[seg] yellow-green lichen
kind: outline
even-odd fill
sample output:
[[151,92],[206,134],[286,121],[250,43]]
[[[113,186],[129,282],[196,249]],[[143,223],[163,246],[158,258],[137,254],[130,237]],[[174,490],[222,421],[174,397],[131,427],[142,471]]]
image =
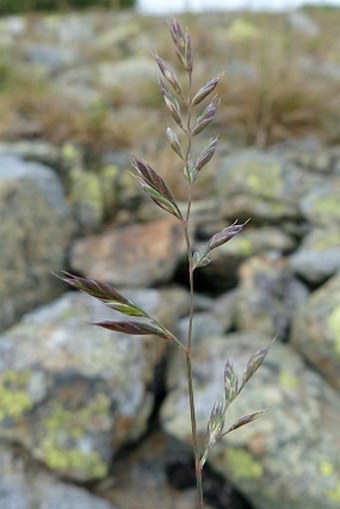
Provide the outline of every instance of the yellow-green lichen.
[[338,230],[332,231],[323,232],[319,235],[315,237],[308,247],[314,251],[321,252],[329,249],[340,248],[339,241],[339,232]]
[[[255,161],[248,162],[250,163],[238,165],[235,169],[236,173],[239,173],[244,179],[244,181],[251,192],[256,195],[271,200],[282,193],[281,167],[275,164],[262,163]],[[263,184],[265,178],[265,186]]]
[[88,402],[87,406],[73,411],[63,408],[60,403],[56,403],[54,408],[44,421],[44,437],[41,442],[41,446],[43,453],[43,459],[50,468],[55,470],[66,471],[70,470],[77,471],[77,475],[83,478],[101,478],[105,476],[107,472],[107,465],[96,451],[83,452],[81,448],[81,442],[88,430],[97,425],[104,428],[109,426],[109,409],[110,403],[107,397],[103,394],[99,394],[94,400]]
[[258,38],[261,34],[260,29],[255,25],[241,18],[236,18],[232,23],[228,29],[227,34],[229,40],[236,42],[248,40],[252,40]]
[[332,501],[340,503],[340,482],[338,482],[334,490],[328,490],[326,493],[327,498]]
[[327,323],[334,342],[335,348],[335,353],[339,355],[340,355],[340,306],[338,306],[333,309],[327,320]]
[[32,409],[33,404],[27,391],[27,387],[31,378],[31,373],[28,371],[21,372],[9,371],[0,377],[0,423],[7,417],[13,419],[19,418],[21,416],[26,412]]
[[340,205],[338,196],[324,196],[326,197],[321,197],[316,200],[313,206],[313,213],[325,219],[327,218],[340,219]]
[[109,165],[101,169],[99,173],[100,182],[102,190],[104,208],[106,217],[112,217],[117,207],[117,191],[119,170],[117,166],[113,165]]
[[75,448],[68,448],[58,449],[55,444],[45,440],[43,444],[44,447],[45,459],[47,466],[53,470],[66,471],[73,471],[85,473],[79,476],[84,478],[99,479],[106,476],[108,469],[107,464],[103,461],[98,452],[94,451],[90,452],[83,452],[79,449]]
[[285,387],[289,389],[294,389],[300,386],[301,384],[300,379],[289,372],[283,369],[282,369],[279,374],[279,381],[283,387]]
[[229,449],[227,456],[227,464],[232,476],[238,479],[258,479],[262,478],[263,474],[263,469],[262,465],[253,458],[250,453],[242,449]]
[[249,239],[245,238],[242,238],[237,236],[233,241],[233,250],[243,257],[249,257],[253,255],[254,253],[254,248],[252,243]]
[[69,166],[77,166],[81,163],[82,157],[79,149],[74,145],[69,143],[65,143],[62,147],[61,152],[61,156],[64,163],[65,163]]
[[82,220],[82,216],[87,217],[94,223],[100,223],[104,216],[104,201],[101,184],[99,176],[91,172],[86,172],[80,169],[76,168],[70,172],[71,182],[70,197],[72,205],[78,213],[78,215]]
[[334,471],[334,465],[330,462],[326,460],[324,460],[320,462],[319,467],[320,474],[324,477],[328,477],[333,475]]

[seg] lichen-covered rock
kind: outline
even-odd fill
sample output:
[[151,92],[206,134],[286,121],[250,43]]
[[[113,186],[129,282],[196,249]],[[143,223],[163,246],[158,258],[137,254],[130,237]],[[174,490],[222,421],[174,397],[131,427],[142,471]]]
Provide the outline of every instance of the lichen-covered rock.
[[15,156],[23,159],[27,161],[32,161],[45,164],[54,168],[59,165],[60,156],[59,149],[51,143],[44,140],[27,140],[23,139],[23,140],[4,142],[0,142],[0,155]]
[[151,100],[158,91],[157,76],[157,69],[152,58],[134,57],[115,62],[109,61],[99,63],[96,72],[98,82],[108,94],[108,91],[115,100],[122,101],[131,104],[136,104],[146,101]]
[[70,171],[69,177],[70,179],[70,199],[75,218],[78,223],[82,233],[87,233],[95,231],[99,229],[104,218],[104,199],[99,176],[93,172],[87,172],[80,168],[75,168]]
[[71,47],[64,47],[56,44],[36,43],[30,43],[25,45],[25,47],[23,51],[25,59],[30,63],[33,69],[37,69],[47,77],[75,65],[79,65],[82,59],[82,54]]
[[266,257],[255,257],[244,263],[239,271],[240,281],[236,292],[235,319],[235,325],[238,330],[256,331],[283,340],[287,339],[291,320],[296,310],[304,304],[308,297],[308,291],[305,286],[294,277],[289,268],[286,261],[282,259],[274,259]]
[[38,163],[30,163],[11,156],[0,156],[0,214],[1,218],[0,229],[0,298],[1,302],[0,315],[0,330],[12,324],[16,318],[26,311],[55,297],[61,290],[60,282],[50,272],[62,270],[65,265],[66,252],[74,227],[70,212],[66,204],[62,188],[58,178],[51,169]]
[[71,261],[72,269],[87,275],[93,278],[110,282],[115,285],[135,287],[142,286],[149,286],[156,283],[169,281],[175,270],[180,258],[184,256],[185,250],[185,243],[182,229],[180,224],[176,219],[166,218],[146,224],[131,225],[81,239],[74,244],[71,254]]
[[339,198],[340,194],[340,177],[334,177],[330,180],[321,186],[314,189],[309,193],[305,197],[301,202],[301,211],[304,217],[313,225],[317,227],[327,228],[334,227],[339,227],[340,223],[340,202]]
[[250,218],[262,222],[275,222],[286,219],[295,219],[301,216],[299,208],[299,201],[305,194],[309,190],[322,178],[304,171],[293,163],[278,155],[252,150],[245,150],[235,155],[229,156],[222,161],[215,179],[215,188],[219,198],[223,215],[227,218],[239,218],[240,220]]
[[321,287],[312,294],[309,299],[302,308],[297,311],[292,323],[291,337],[290,339],[295,348],[302,354],[304,358],[320,372],[331,385],[340,390],[340,274],[337,274]]
[[[265,254],[276,257],[282,254],[289,252],[294,249],[295,243],[291,236],[277,228],[265,226],[257,228],[247,227],[237,236],[211,253],[212,263],[203,269],[199,269],[196,276],[200,284],[220,293],[236,286],[238,279],[238,272],[239,268],[244,261],[255,256]],[[216,229],[210,232],[211,237],[216,232]]]
[[[338,429],[340,425],[340,397],[318,374],[307,368],[297,353],[280,343],[274,343],[264,364],[249,382],[238,399],[228,408],[227,427],[244,415],[260,409],[271,407],[269,411],[258,420],[232,433],[215,444],[208,460],[213,469],[231,481],[248,499],[256,509],[314,509],[337,509],[339,502],[340,473],[338,452],[340,444]],[[199,435],[204,439],[211,410],[215,401],[223,399],[224,392],[223,381],[224,366],[227,358],[233,360],[236,371],[240,377],[251,354],[271,340],[253,331],[245,333],[236,333],[221,337],[208,337],[197,346],[194,362],[194,377],[196,396],[196,412]],[[190,441],[191,434],[183,362],[180,355],[175,355],[169,366],[168,387],[170,391],[161,410],[161,422],[166,432],[186,443]]]
[[76,166],[68,171],[68,188],[71,207],[82,234],[88,234],[99,230],[105,220],[112,219],[120,208],[127,208],[131,207],[137,203],[141,193],[136,191],[136,184],[134,180],[128,172],[121,169],[114,165],[107,165],[96,171],[86,171],[80,166]]
[[333,227],[324,229],[320,228],[313,229],[304,239],[298,250],[290,257],[289,264],[293,272],[304,280],[313,285],[319,285],[325,282],[330,277],[334,275],[340,268],[340,251],[339,228]]
[[[149,337],[143,339],[111,332],[100,328],[90,327],[89,323],[101,319],[116,319],[122,316],[81,293],[69,293],[49,305],[40,308],[24,317],[20,323],[7,331],[0,339],[0,438],[24,445],[31,455],[46,465],[58,475],[82,481],[106,477],[112,458],[121,447],[139,438],[144,431],[152,411],[154,394],[151,389],[154,381],[154,369],[162,357],[162,350],[158,347],[158,356],[152,348],[155,340]],[[169,326],[185,310],[186,292],[174,290],[166,292],[151,290],[130,291],[127,296]]]
[[5,509],[42,509],[46,508],[51,509],[118,509],[117,507],[95,495],[91,494],[85,489],[58,481],[48,474],[20,459],[10,448],[7,448],[2,445],[0,449],[0,497],[1,507]]

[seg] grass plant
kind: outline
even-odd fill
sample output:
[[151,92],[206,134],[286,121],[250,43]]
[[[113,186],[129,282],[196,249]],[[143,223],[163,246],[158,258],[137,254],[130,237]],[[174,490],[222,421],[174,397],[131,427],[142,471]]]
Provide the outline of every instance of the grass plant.
[[101,301],[111,308],[129,317],[126,321],[101,321],[96,324],[107,329],[133,335],[152,335],[169,342],[182,353],[186,368],[188,403],[190,411],[193,456],[195,461],[195,472],[197,488],[197,509],[204,509],[203,483],[202,478],[204,466],[215,443],[233,431],[257,419],[265,410],[256,411],[242,417],[229,427],[225,427],[225,417],[230,404],[234,401],[263,362],[269,350],[269,346],[259,350],[250,357],[242,377],[238,378],[230,359],[226,360],[224,374],[224,400],[213,402],[210,414],[207,418],[207,434],[204,448],[200,446],[197,427],[192,359],[193,348],[194,292],[194,277],[195,271],[211,263],[210,255],[213,250],[229,241],[243,229],[246,223],[241,224],[236,221],[217,232],[199,249],[195,251],[190,233],[190,225],[193,196],[193,188],[204,168],[213,157],[218,144],[218,137],[211,138],[199,151],[194,141],[213,121],[220,101],[215,93],[222,74],[215,76],[198,89],[194,89],[192,76],[194,61],[191,40],[188,32],[183,30],[179,22],[175,20],[171,23],[170,32],[174,49],[187,80],[180,80],[171,66],[157,54],[153,55],[160,72],[159,83],[164,102],[174,124],[165,128],[165,136],[170,147],[180,161],[183,171],[187,198],[185,213],[178,205],[164,179],[146,162],[133,157],[132,164],[137,182],[156,205],[177,219],[182,227],[187,249],[188,275],[190,291],[189,316],[189,324],[186,338],[179,338],[159,321],[133,302],[126,298],[110,285],[87,277],[81,277],[67,273],[63,274],[63,280],[75,288]]

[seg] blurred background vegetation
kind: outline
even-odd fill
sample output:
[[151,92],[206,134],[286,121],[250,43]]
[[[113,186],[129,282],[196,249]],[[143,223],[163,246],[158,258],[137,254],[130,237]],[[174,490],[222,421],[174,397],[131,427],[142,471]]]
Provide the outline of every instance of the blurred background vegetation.
[[[18,10],[59,7],[67,10],[56,14],[32,13],[25,18],[21,33],[12,37],[10,44],[0,46],[0,138],[6,142],[22,138],[44,139],[58,146],[70,142],[76,144],[95,160],[108,150],[120,150],[131,153],[137,146],[152,164],[177,167],[178,161],[165,144],[162,127],[170,121],[157,84],[157,70],[151,55],[154,49],[175,68],[177,62],[170,45],[166,18],[142,16],[132,9],[121,13],[103,6],[128,6],[132,0],[53,0],[2,0],[0,10]],[[224,75],[217,90],[221,103],[209,135],[219,134],[221,141],[233,147],[248,146],[266,147],[310,136],[332,146],[340,142],[340,54],[339,39],[340,9],[316,8],[308,7],[292,13],[225,13],[201,15],[187,14],[180,17],[189,28],[195,50],[195,88],[223,70]],[[50,72],[35,61],[36,55],[42,60],[65,59],[65,53],[77,55],[71,63]],[[77,41],[73,25],[67,25],[70,16],[80,29],[90,30],[91,34],[85,44],[82,33]],[[97,8],[68,14],[67,8],[89,7]],[[69,38],[61,45],[60,26]],[[88,89],[96,95],[94,100],[86,100]],[[109,76],[104,83],[101,78],[106,72]],[[69,84],[73,86],[73,95],[69,95]]]
[[1,0],[0,7],[0,15],[11,14],[17,14],[38,11],[49,11],[75,9],[79,9],[91,7],[99,7],[116,9],[133,7],[135,4],[135,0]]

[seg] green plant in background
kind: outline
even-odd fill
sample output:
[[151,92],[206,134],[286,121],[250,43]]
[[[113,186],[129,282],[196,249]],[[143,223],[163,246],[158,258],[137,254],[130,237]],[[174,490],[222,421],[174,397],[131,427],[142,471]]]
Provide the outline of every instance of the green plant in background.
[[[183,165],[187,191],[186,211],[182,212],[163,178],[147,163],[136,158],[132,158],[135,178],[147,195],[161,208],[173,216],[181,223],[186,241],[190,292],[190,306],[188,332],[186,340],[177,337],[155,318],[119,293],[111,286],[99,281],[66,273],[62,278],[65,282],[101,301],[111,308],[133,319],[126,321],[103,321],[96,324],[107,329],[133,335],[147,335],[151,334],[170,342],[182,351],[186,366],[193,449],[197,487],[197,509],[204,508],[202,473],[210,451],[214,444],[229,433],[257,419],[265,410],[260,410],[244,416],[229,427],[225,428],[225,417],[229,406],[236,398],[263,362],[270,347],[261,349],[252,355],[240,380],[237,375],[230,359],[226,361],[224,375],[224,400],[214,402],[208,422],[205,446],[201,450],[196,421],[195,396],[192,369],[194,302],[194,272],[210,263],[210,252],[229,241],[242,230],[246,223],[240,224],[236,221],[213,235],[207,243],[196,251],[190,236],[190,225],[192,201],[192,189],[204,166],[208,164],[216,150],[218,138],[212,138],[198,154],[193,147],[193,140],[213,121],[219,100],[213,95],[222,75],[215,76],[196,92],[192,90],[193,55],[189,33],[183,31],[178,21],[174,20],[171,25],[170,31],[176,54],[187,75],[187,84],[181,84],[174,70],[156,53],[154,57],[161,73],[159,84],[165,104],[176,126],[179,135],[170,126],[164,130],[170,146],[180,159]],[[205,106],[201,106],[207,98],[211,101]]]
[[100,7],[117,9],[135,7],[135,0],[14,0],[2,0],[0,7],[0,15],[7,14],[20,14],[26,12],[41,10],[42,11],[61,10],[73,8],[73,9],[77,9],[93,7]]

